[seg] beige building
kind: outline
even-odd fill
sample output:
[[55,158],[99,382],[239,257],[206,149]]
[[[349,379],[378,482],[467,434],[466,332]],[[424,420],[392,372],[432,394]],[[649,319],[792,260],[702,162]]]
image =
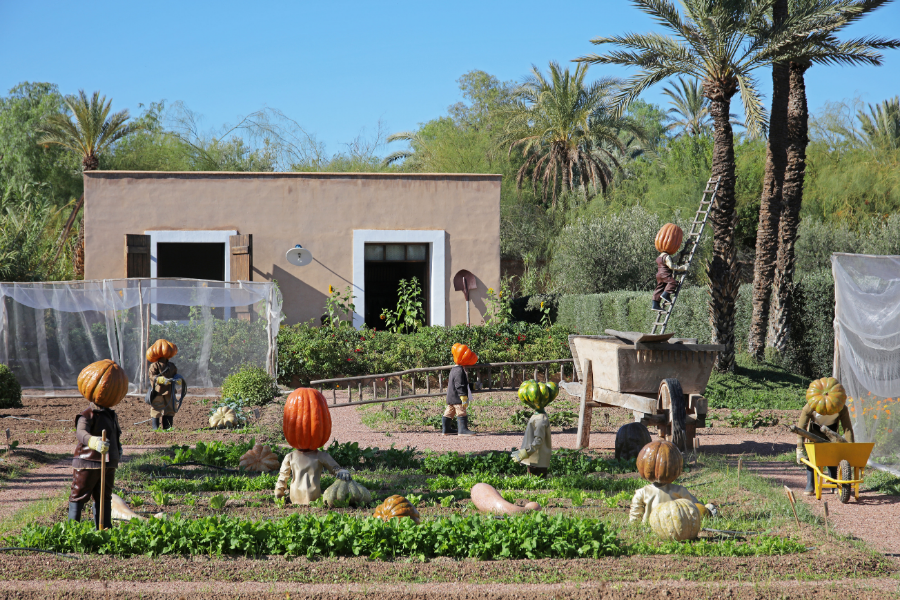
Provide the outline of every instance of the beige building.
[[[498,288],[500,277],[499,212],[501,176],[497,175],[457,174],[287,173],[217,173],[94,171],[85,173],[85,279],[108,279],[126,277],[178,277],[227,281],[277,281],[284,298],[285,325],[314,319],[317,325],[325,310],[329,286],[340,292],[350,286],[355,298],[354,325],[383,326],[379,320],[382,309],[396,307],[398,280],[417,277],[422,284],[429,325],[452,325],[466,322],[466,303],[462,293],[454,290],[453,275],[464,269],[476,277],[476,287],[471,293],[471,323],[480,325],[488,287]],[[289,264],[285,253],[298,244],[312,252],[312,261],[304,266]]]

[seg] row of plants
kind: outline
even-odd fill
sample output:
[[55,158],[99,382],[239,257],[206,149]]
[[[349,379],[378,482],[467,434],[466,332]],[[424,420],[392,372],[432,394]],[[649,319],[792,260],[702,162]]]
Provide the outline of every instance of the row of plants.
[[187,519],[178,514],[166,520],[133,521],[98,532],[89,521],[65,521],[48,526],[27,524],[19,534],[4,539],[5,545],[68,553],[91,553],[121,556],[200,555],[235,555],[251,557],[274,555],[317,557],[366,556],[375,560],[406,556],[424,560],[439,556],[485,560],[493,559],[593,558],[631,554],[676,554],[692,556],[758,556],[803,552],[806,548],[796,540],[763,536],[740,544],[730,540],[713,543],[705,541],[625,544],[603,520],[535,512],[502,519],[479,515],[440,517],[426,520],[417,526],[411,519],[383,520],[333,513],[320,516],[293,514],[283,519],[267,520],[250,520],[221,516]]

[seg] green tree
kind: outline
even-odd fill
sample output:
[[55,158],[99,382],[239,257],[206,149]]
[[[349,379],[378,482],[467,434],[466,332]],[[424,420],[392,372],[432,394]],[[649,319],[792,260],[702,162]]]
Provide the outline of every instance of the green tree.
[[[724,372],[734,370],[736,298],[739,290],[739,277],[735,241],[736,216],[734,139],[730,114],[731,99],[740,90],[746,126],[751,135],[758,135],[765,127],[765,115],[752,73],[758,68],[796,57],[813,42],[834,46],[826,61],[841,63],[865,55],[868,50],[852,44],[841,44],[833,40],[827,27],[823,28],[823,14],[811,10],[791,15],[780,27],[772,27],[768,17],[775,0],[683,0],[684,17],[669,0],[634,0],[638,8],[651,16],[672,34],[627,34],[595,38],[592,44],[615,44],[621,47],[604,55],[588,55],[577,60],[589,64],[611,64],[640,67],[641,71],[627,82],[619,97],[620,105],[626,105],[649,87],[672,76],[685,75],[701,80],[714,126],[712,176],[720,178],[718,201],[710,216],[713,226],[713,253],[708,270],[710,282],[710,310],[713,323],[713,342],[725,345],[726,349],[716,359],[716,370]],[[840,14],[839,8],[831,7],[827,14]]]
[[[137,130],[138,126],[134,124],[128,124],[129,114],[127,109],[110,115],[111,103],[97,91],[89,98],[81,89],[77,97],[69,97],[64,100],[67,110],[67,114],[59,113],[48,116],[38,130],[40,134],[37,143],[43,145],[58,145],[70,151],[80,158],[83,172],[99,169],[99,155],[106,151],[117,141]],[[84,231],[81,227],[76,247],[75,270],[77,276],[84,276]],[[68,220],[63,234],[65,238],[84,203],[83,193],[75,206]]]
[[58,146],[43,146],[36,143],[39,127],[49,116],[61,113],[64,107],[63,98],[55,84],[23,82],[11,89],[7,96],[0,98],[0,198],[8,192],[16,194],[25,186],[37,182],[48,184],[43,193],[58,205],[62,205],[79,196],[82,190],[82,182],[77,173],[77,164],[71,155]]
[[681,130],[675,135],[701,135],[711,131],[712,126],[707,97],[703,96],[703,90],[698,80],[679,77],[672,87],[663,88],[663,93],[669,97],[672,107],[667,112],[673,120],[668,126],[670,130]]
[[536,195],[539,186],[544,200],[550,194],[552,207],[556,206],[558,189],[573,191],[577,185],[597,187],[604,191],[612,181],[615,171],[622,167],[614,152],[626,153],[627,149],[622,139],[623,132],[643,139],[644,133],[632,118],[618,115],[613,109],[613,94],[620,82],[613,78],[603,78],[589,85],[585,82],[588,66],[579,64],[573,72],[551,61],[547,77],[535,66],[516,93],[517,101],[507,112],[506,132],[502,139],[510,154],[519,147],[524,161],[517,172],[517,187],[521,187],[524,180],[530,173]]

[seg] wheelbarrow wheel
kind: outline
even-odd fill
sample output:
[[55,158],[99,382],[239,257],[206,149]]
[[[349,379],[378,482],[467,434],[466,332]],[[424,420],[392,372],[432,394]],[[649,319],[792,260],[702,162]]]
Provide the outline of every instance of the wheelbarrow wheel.
[[685,397],[680,382],[675,378],[667,378],[662,381],[659,390],[659,397],[663,405],[669,405],[669,413],[671,440],[679,449],[683,453],[688,451],[687,443],[686,422],[686,406]]
[[[847,460],[841,460],[838,466],[838,478],[846,482],[852,480],[852,468]],[[849,502],[851,496],[852,488],[852,484],[841,484],[839,492],[840,494],[840,502],[845,504]]]

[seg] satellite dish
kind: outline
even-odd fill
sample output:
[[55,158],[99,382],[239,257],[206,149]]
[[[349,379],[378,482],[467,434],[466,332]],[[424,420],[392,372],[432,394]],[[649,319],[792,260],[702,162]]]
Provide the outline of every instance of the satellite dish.
[[293,248],[289,249],[286,254],[286,258],[292,265],[299,266],[304,266],[312,262],[313,257],[311,251],[302,247],[302,246],[298,244]]

